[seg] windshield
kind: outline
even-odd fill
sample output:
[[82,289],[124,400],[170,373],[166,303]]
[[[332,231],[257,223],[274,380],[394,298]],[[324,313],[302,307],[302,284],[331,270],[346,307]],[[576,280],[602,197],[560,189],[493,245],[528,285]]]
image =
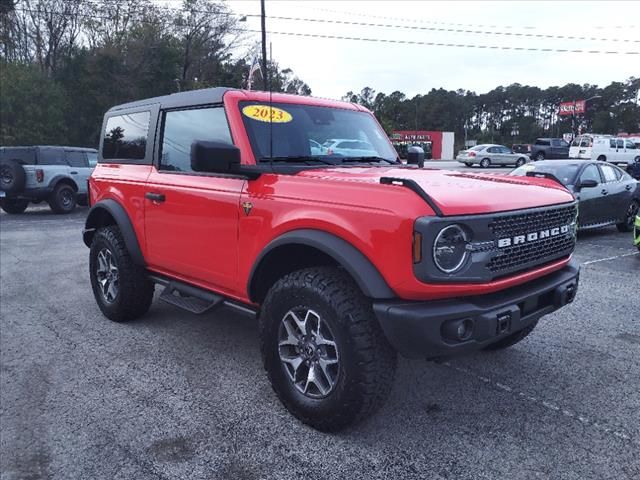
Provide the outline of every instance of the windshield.
[[244,124],[255,156],[258,161],[269,162],[270,158],[294,161],[314,160],[334,164],[360,160],[366,162],[382,163],[397,162],[397,154],[385,133],[369,113],[335,108],[293,104],[273,103],[271,111],[272,122],[269,121],[269,105],[257,102],[241,102],[240,107]]
[[572,185],[579,169],[579,164],[526,164],[513,170],[509,175],[518,176],[526,176],[527,172],[531,171],[536,172],[548,173],[552,174],[565,185]]

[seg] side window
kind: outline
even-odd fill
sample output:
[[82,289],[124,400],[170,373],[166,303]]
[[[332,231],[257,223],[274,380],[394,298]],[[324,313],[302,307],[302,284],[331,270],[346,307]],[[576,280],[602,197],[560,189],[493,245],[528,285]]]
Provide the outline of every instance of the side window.
[[225,112],[222,107],[212,107],[195,109],[168,111],[164,114],[164,118],[160,159],[160,169],[164,170],[182,172],[192,172],[190,155],[191,145],[196,141],[212,141],[232,144],[232,141]]
[[569,143],[563,140],[560,140],[560,145],[558,146],[563,147],[569,147]]
[[87,167],[88,165],[85,153],[81,151],[66,151],[65,154],[68,165],[72,167],[76,167],[80,168]]
[[102,149],[102,156],[104,159],[133,160],[140,160],[145,159],[147,139],[150,117],[150,112],[146,111],[114,116],[108,118],[105,131]]
[[509,154],[513,153],[512,152],[512,150],[507,147],[502,147],[502,153]]
[[624,148],[624,140],[622,139],[617,139],[616,142],[616,146],[618,149],[623,148]]
[[498,153],[496,147],[489,147],[488,149],[487,147],[487,152],[490,153]]
[[601,165],[600,167],[603,174],[604,179],[605,183],[613,182],[617,181],[618,177],[616,174],[615,170],[612,166],[608,165]]
[[630,140],[626,140],[625,143],[625,148],[628,149],[636,149],[636,145],[631,141]]
[[609,144],[610,142],[610,148],[616,148],[616,140],[614,139],[610,139]]
[[594,180],[599,183],[603,182],[602,181],[599,171],[596,165],[591,164],[586,167],[582,173],[580,177],[580,181],[589,180]]
[[535,145],[546,146],[550,146],[550,141],[548,140],[541,139],[537,139],[535,143]]
[[67,166],[67,163],[64,157],[64,152],[62,149],[48,148],[41,148],[39,152],[38,165],[50,165]]
[[555,147],[559,147],[560,145],[560,141],[557,139],[552,139],[551,142],[551,146]]
[[98,157],[97,153],[93,152],[86,152],[88,161],[89,167],[93,168],[94,167],[97,165],[97,157]]
[[590,147],[592,146],[592,142],[590,138],[588,137],[583,137],[580,144],[580,147]]

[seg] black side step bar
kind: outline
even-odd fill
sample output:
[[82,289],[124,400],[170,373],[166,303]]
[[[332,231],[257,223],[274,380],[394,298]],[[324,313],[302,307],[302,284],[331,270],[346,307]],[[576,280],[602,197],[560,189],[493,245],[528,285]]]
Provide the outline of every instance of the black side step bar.
[[156,275],[150,275],[150,279],[155,283],[165,287],[159,298],[163,301],[177,307],[195,314],[202,314],[212,310],[223,305],[234,308],[254,316],[256,315],[255,309],[227,299],[221,295],[209,291],[186,283]]
[[380,177],[380,184],[390,185],[394,185],[403,186],[413,191],[417,194],[431,207],[435,214],[439,217],[443,217],[444,215],[433,199],[424,191],[416,181],[410,179],[391,177]]

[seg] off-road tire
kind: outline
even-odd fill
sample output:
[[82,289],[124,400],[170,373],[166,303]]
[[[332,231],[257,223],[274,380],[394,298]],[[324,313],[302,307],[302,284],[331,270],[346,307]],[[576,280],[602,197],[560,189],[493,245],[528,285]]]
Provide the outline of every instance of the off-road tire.
[[[384,403],[391,389],[398,356],[386,339],[383,332],[374,315],[370,301],[363,294],[350,276],[340,269],[331,267],[318,267],[300,270],[287,275],[274,284],[263,303],[259,319],[260,345],[264,365],[273,389],[286,408],[301,421],[321,431],[336,431],[368,417]],[[278,336],[280,325],[287,312],[299,306],[315,310],[331,328],[340,358],[335,386],[325,398],[316,399],[310,398],[297,389],[286,372],[279,355]]]
[[26,182],[26,173],[23,166],[18,161],[10,159],[0,161],[0,189],[8,193],[17,193],[22,191]]
[[629,232],[633,231],[634,227],[635,218],[639,211],[640,207],[637,201],[633,200],[629,206],[625,217],[625,221],[621,222],[616,225],[618,231],[623,232]]
[[54,189],[48,199],[48,203],[52,211],[57,214],[67,214],[72,212],[76,206],[76,193],[73,187],[65,183],[59,183]]
[[9,214],[20,214],[24,212],[28,206],[29,202],[28,200],[23,200],[9,199],[5,198],[0,200],[0,208],[4,211]]
[[484,350],[488,351],[492,351],[501,350],[512,346],[518,343],[528,336],[535,328],[537,325],[537,320],[535,323],[496,342],[485,347]]
[[483,168],[487,168],[491,167],[491,161],[489,158],[485,158],[480,161],[480,166]]
[[[154,283],[150,280],[146,271],[143,267],[134,263],[127,249],[120,230],[115,226],[107,226],[97,230],[93,238],[90,249],[90,279],[94,295],[100,309],[106,317],[116,322],[122,322],[137,319],[147,312],[152,302],[154,290]],[[105,248],[109,250],[117,264],[119,280],[118,292],[113,301],[109,303],[104,298],[99,286],[97,277],[98,259],[98,254]]]

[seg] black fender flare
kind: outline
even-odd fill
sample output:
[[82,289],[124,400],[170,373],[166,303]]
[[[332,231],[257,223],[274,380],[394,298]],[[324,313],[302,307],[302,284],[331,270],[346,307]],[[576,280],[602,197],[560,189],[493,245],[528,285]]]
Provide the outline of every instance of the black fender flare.
[[144,266],[145,262],[134,228],[132,223],[125,209],[119,203],[112,199],[105,199],[95,204],[90,210],[88,214],[83,232],[83,240],[86,246],[90,247],[93,237],[97,228],[105,225],[103,221],[105,213],[112,217],[115,223],[118,227],[122,235],[129,253],[132,259],[136,264]]
[[378,270],[366,256],[350,243],[335,235],[323,231],[310,229],[302,229],[288,232],[271,241],[262,251],[252,266],[247,285],[247,291],[250,297],[253,297],[253,287],[256,274],[262,262],[274,249],[287,245],[304,245],[312,247],[324,253],[332,258],[350,274],[366,296],[375,299],[387,299],[397,297]]
[[48,184],[48,187],[53,191],[60,182],[63,181],[70,183],[77,193],[79,189],[77,184],[71,177],[64,175],[57,175],[51,179]]

